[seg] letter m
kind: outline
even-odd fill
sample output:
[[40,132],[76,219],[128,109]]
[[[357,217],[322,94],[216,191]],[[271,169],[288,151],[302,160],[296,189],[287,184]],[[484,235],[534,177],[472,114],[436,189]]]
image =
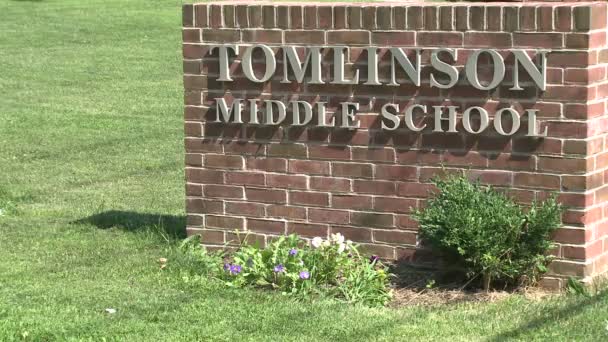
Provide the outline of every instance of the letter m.
[[[241,103],[242,99],[235,99],[232,103],[229,108],[224,98],[216,98],[216,113],[217,113],[215,122],[222,122],[231,123],[229,122],[238,123],[242,123],[241,115],[243,107]],[[232,122],[230,119],[234,113],[234,119]]]

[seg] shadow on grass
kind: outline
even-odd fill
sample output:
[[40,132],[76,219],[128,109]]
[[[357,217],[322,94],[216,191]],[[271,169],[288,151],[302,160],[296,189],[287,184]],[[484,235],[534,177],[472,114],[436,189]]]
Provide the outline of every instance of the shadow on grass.
[[127,211],[109,210],[76,221],[73,223],[84,224],[91,224],[101,229],[117,228],[132,232],[149,231],[156,231],[168,237],[175,239],[182,239],[186,237],[186,217],[182,215],[178,216],[174,215],[165,215],[145,213],[140,213]]
[[557,320],[558,317],[568,317],[570,318],[581,313],[582,310],[586,307],[608,298],[608,290],[604,290],[596,295],[589,298],[585,298],[559,309],[551,310],[547,310],[541,317],[534,319],[511,330],[503,332],[492,337],[487,341],[502,341],[522,338],[521,334],[528,334],[531,332],[539,329],[545,325],[550,324],[559,324]]

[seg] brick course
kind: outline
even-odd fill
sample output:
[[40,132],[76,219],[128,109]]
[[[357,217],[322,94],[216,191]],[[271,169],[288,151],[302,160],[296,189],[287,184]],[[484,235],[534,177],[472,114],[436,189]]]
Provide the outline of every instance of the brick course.
[[[339,232],[360,243],[371,252],[387,258],[432,263],[432,257],[417,245],[415,224],[409,216],[411,208],[421,208],[432,187],[428,180],[443,172],[467,169],[471,177],[502,188],[522,204],[546,197],[550,191],[557,191],[566,208],[563,227],[555,235],[557,258],[543,284],[562,287],[564,278],[571,275],[589,279],[608,270],[608,149],[607,132],[608,60],[606,4],[601,2],[443,3],[306,4],[227,2],[229,3],[183,5],[183,36],[187,215],[187,234],[203,233],[203,242],[211,247],[239,241],[234,230],[249,231],[249,241],[267,243],[272,236],[294,232],[309,238]],[[510,48],[549,49],[546,92],[530,86],[519,92],[509,90],[510,71],[502,85],[490,91],[480,91],[461,81],[452,89],[430,88],[423,70],[421,88],[405,83],[397,87],[357,85],[281,83],[282,62],[277,59],[277,76],[264,83],[253,83],[243,76],[240,64],[242,54],[231,60],[234,82],[218,82],[218,55],[209,53],[209,45],[265,43],[277,51],[279,46],[344,45],[351,47],[351,62],[356,68],[366,46],[417,48],[452,47],[459,51],[455,65],[462,69],[467,56],[478,48],[493,48],[508,58]],[[457,105],[462,108],[478,105],[493,113],[496,109],[511,106],[520,112],[537,107],[542,125],[548,127],[548,137],[541,139],[517,136],[509,138],[493,134],[442,133],[380,130],[379,109],[386,102]],[[333,113],[341,101],[359,102],[361,128],[354,130],[215,123],[214,97],[254,99],[301,100],[327,103],[328,113]],[[323,61],[323,75],[330,73],[331,58]],[[263,63],[253,62],[259,76],[264,70]],[[386,61],[380,60],[380,76],[388,67]],[[429,64],[429,54],[422,54],[422,65]],[[365,77],[365,66],[360,64],[361,77]]]

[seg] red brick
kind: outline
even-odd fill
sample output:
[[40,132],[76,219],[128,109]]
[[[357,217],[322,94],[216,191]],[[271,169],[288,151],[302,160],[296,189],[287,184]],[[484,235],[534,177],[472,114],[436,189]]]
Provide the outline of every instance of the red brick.
[[417,200],[394,197],[374,197],[374,210],[382,212],[405,213],[409,213],[412,209],[417,207]]
[[325,42],[325,36],[324,31],[318,31],[304,30],[306,31],[298,30],[289,30],[284,32],[285,36],[285,42],[288,43],[296,42],[299,44],[314,44],[323,45]]
[[287,192],[284,190],[266,189],[260,188],[252,189],[254,188],[249,188],[245,190],[247,200],[266,203],[287,203]]
[[280,234],[284,234],[286,225],[284,221],[271,220],[257,219],[253,219],[249,218],[251,219],[247,219],[247,230],[251,231],[263,233]]
[[333,195],[332,200],[331,207],[338,209],[349,209],[353,210],[370,209],[372,208],[372,196],[348,195]]
[[332,44],[357,45],[370,45],[370,33],[367,31],[362,31],[350,30],[348,31],[327,31],[327,43],[331,45]]
[[270,205],[267,209],[268,216],[273,217],[291,219],[297,219],[301,220],[306,218],[306,209],[302,207],[297,206],[275,205]]
[[572,26],[571,8],[570,4],[569,5],[556,7],[555,12],[555,19],[554,23],[556,31],[570,31]]
[[247,169],[274,172],[287,172],[287,159],[272,158],[256,159],[258,158],[247,158]]
[[243,42],[252,43],[275,43],[279,44],[282,43],[282,32],[277,30],[242,30],[241,33]]
[[209,213],[223,213],[223,206],[221,201],[215,200],[206,200],[199,198],[188,198],[186,201],[186,206],[187,212],[192,213],[208,214]]
[[220,184],[224,183],[224,172],[219,170],[206,170],[202,169],[186,168],[186,177],[189,181],[194,183],[211,184]]
[[400,181],[417,180],[417,168],[412,166],[390,165],[376,165],[375,170],[375,179],[384,180],[396,180]]
[[507,48],[512,46],[511,34],[507,33],[502,33],[474,32],[466,32],[464,38],[464,42],[465,46],[478,47],[501,48]]
[[288,222],[287,227],[287,234],[294,233],[304,237],[308,237],[312,238],[317,236],[325,238],[328,236],[328,231],[329,229],[327,225],[323,224],[315,224],[292,222]]
[[368,148],[352,147],[352,160],[371,161],[378,161],[395,162],[395,153],[393,149],[389,148]]
[[572,159],[560,158],[542,157],[538,159],[538,171],[554,171],[566,173],[582,173],[586,172],[587,166],[587,161],[584,159]]
[[394,195],[396,192],[396,186],[394,182],[382,181],[354,180],[353,188],[355,192],[374,194],[385,195]]
[[184,4],[182,8],[182,25],[185,27],[190,27],[194,26],[194,8],[192,4]]
[[236,42],[240,41],[240,34],[238,30],[230,29],[202,29],[202,40],[205,42],[217,42],[221,43],[228,42]]
[[350,148],[343,146],[309,146],[308,151],[309,149],[309,157],[312,158],[319,159],[342,160],[350,160]]
[[390,231],[374,230],[373,233],[374,241],[377,242],[395,244],[399,244],[416,245],[416,233],[412,232],[396,231]]
[[254,234],[249,232],[245,233],[236,234],[232,232],[226,232],[226,243],[233,245],[246,245],[257,246],[263,249],[266,245],[266,236],[259,234]]
[[545,174],[525,173],[516,173],[514,177],[514,185],[517,186],[529,187],[551,189],[559,189],[560,185],[560,180],[558,176]]
[[407,197],[422,198],[426,198],[431,192],[435,190],[435,188],[432,184],[416,183],[399,183],[398,186],[397,195]]
[[350,212],[350,220],[352,224],[369,227],[385,227],[389,228],[394,226],[394,218],[392,214],[388,214],[368,212]]
[[423,28],[424,22],[423,12],[423,8],[419,6],[410,6],[412,7],[408,7],[407,14],[407,28],[410,30],[417,30]]
[[519,15],[520,29],[522,31],[535,31],[537,27],[536,22],[536,12],[535,7],[531,6],[522,6],[519,11]]
[[297,144],[272,144],[268,146],[268,156],[281,156],[295,158],[306,158],[306,146]]
[[206,167],[214,168],[229,169],[243,169],[243,157],[237,156],[216,155],[206,154],[204,157],[204,163]]
[[417,37],[417,45],[422,46],[435,46],[439,47],[450,46],[463,46],[463,34],[458,32],[418,32]]
[[201,236],[201,243],[206,244],[217,244],[221,245],[225,243],[224,234],[226,233],[223,231],[218,231],[202,230],[198,230],[195,232],[189,232],[189,236],[192,235],[197,234]]
[[317,206],[327,206],[329,203],[329,196],[327,193],[309,192],[289,192],[289,204],[292,205]]
[[238,186],[216,185],[203,185],[203,192],[205,196],[210,197],[224,198],[228,198],[243,199],[243,188]]
[[294,173],[301,173],[311,175],[329,175],[329,162],[314,161],[304,160],[289,160],[289,172]]
[[400,31],[398,32],[372,32],[371,37],[371,42],[373,45],[388,46],[392,47],[395,46],[413,46],[415,42],[415,32],[408,32]]
[[263,216],[265,212],[264,205],[258,203],[240,202],[226,202],[226,213],[235,215],[256,216]]
[[549,48],[559,48],[563,46],[563,35],[558,33],[541,33],[528,32],[524,33],[513,33],[513,45],[519,47]]
[[206,215],[205,220],[205,226],[211,228],[215,228],[231,230],[243,230],[244,226],[244,219],[236,217],[224,216]]
[[365,178],[371,178],[373,174],[372,164],[348,163],[332,163],[332,175],[340,177]]
[[371,255],[375,255],[383,259],[387,259],[391,260],[395,259],[395,248],[391,246],[372,244],[360,244],[360,251],[367,254]]
[[553,236],[553,240],[559,243],[576,244],[585,244],[590,238],[592,232],[582,229],[560,228],[555,232]]
[[349,212],[345,210],[318,209],[314,208],[310,208],[308,212],[308,219],[312,222],[328,223],[347,224],[349,221]]
[[310,177],[310,189],[313,190],[327,191],[340,192],[349,192],[351,188],[351,181],[347,179],[343,178],[327,177]]
[[371,231],[372,230],[360,227],[336,226],[331,226],[331,234],[335,234],[339,233],[343,235],[347,240],[351,240],[355,242],[372,242],[371,235]]
[[307,189],[307,180],[306,176],[296,175],[288,175],[272,174],[268,174],[267,177],[267,182],[268,186],[273,187],[295,189]]
[[198,184],[194,184],[188,183],[186,185],[186,196],[202,196],[202,186]]

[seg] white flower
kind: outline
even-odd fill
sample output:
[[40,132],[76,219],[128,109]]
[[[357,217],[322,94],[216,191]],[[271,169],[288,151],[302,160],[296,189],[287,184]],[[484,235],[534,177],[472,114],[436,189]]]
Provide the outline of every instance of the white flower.
[[343,243],[345,239],[343,235],[339,233],[336,233],[331,235],[331,240],[337,243],[337,244],[341,244]]
[[322,245],[323,241],[324,240],[320,237],[314,237],[311,243],[313,247],[318,248]]
[[344,243],[340,243],[338,246],[338,253],[342,253],[345,250],[346,246]]
[[321,245],[323,247],[329,247],[331,245],[330,241],[326,240],[324,240]]

